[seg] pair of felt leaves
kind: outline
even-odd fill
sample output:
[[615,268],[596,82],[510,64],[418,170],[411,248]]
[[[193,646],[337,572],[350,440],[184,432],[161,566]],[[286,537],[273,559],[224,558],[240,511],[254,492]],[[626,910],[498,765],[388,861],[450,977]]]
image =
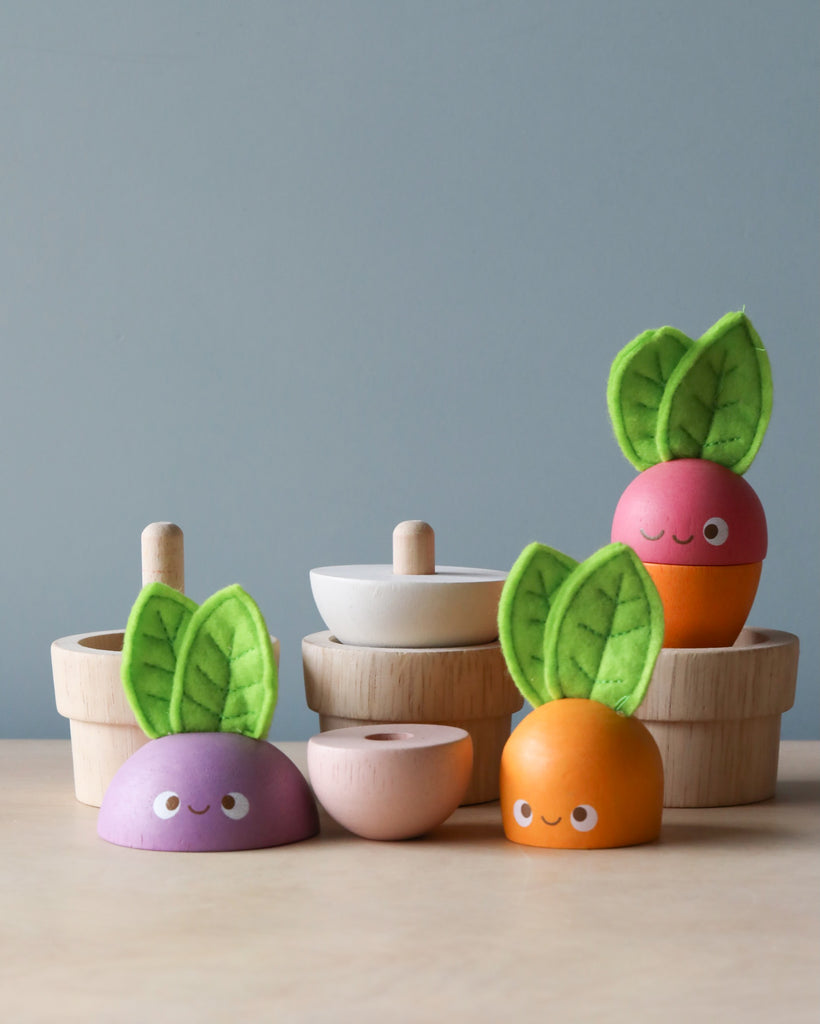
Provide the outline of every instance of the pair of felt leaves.
[[628,546],[617,542],[606,546],[580,564],[570,557],[542,544],[534,543],[525,548],[509,572],[499,603],[499,637],[509,672],[522,694],[535,706],[564,697],[593,699],[629,716],[638,708],[647,690],[664,635],[663,609],[656,587],[635,552]]
[[701,458],[719,463],[742,475],[747,470],[760,448],[772,410],[772,381],[768,357],[760,339],[744,311],[727,313],[696,342],[671,326],[644,332],[622,349],[611,367],[607,393],[608,406],[616,437],[625,456],[639,471],[670,459]]
[[257,739],[266,736],[277,699],[277,668],[267,627],[257,604],[239,585],[228,586],[214,594],[200,606],[178,591],[161,583],[150,583],[142,589],[130,613],[124,637],[121,674],[124,690],[140,726],[150,738],[181,732],[237,732]]

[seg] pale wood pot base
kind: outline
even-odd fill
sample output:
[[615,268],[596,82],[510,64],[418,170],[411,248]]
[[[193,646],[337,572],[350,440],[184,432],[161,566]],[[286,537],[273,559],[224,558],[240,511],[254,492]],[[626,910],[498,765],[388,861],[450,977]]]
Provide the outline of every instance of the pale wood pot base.
[[71,742],[76,797],[80,802],[98,807],[111,780],[118,769],[148,739],[138,725],[125,696],[120,678],[123,631],[104,631],[76,635],[55,640],[51,646],[52,665],[57,711],[70,720]]
[[782,631],[746,628],[731,648],[662,649],[647,696],[635,715],[644,722],[659,746],[664,764],[664,806],[671,807],[727,806],[762,801],[774,795],[777,773],[781,715],[793,705],[799,650],[798,637]]
[[462,804],[473,804],[498,799],[501,751],[511,731],[511,715],[522,707],[523,699],[510,678],[498,643],[451,648],[396,649],[341,644],[327,631],[306,636],[301,644],[307,705],[319,714],[320,730],[375,724],[408,723],[451,725],[468,731],[473,743],[473,773]]
[[[120,677],[124,630],[111,630],[83,633],[61,638],[51,644],[51,654],[57,712],[69,719],[76,799],[98,808],[117,769],[149,739],[137,723],[124,692]],[[155,522],[146,526],[141,535],[142,584],[158,581],[184,592],[184,540],[182,531],[175,523]]]

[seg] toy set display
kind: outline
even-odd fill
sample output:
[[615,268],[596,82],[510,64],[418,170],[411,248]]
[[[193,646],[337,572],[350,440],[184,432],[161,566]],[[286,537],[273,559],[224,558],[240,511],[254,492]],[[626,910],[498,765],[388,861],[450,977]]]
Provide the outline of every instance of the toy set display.
[[[762,503],[742,476],[759,449],[771,413],[772,393],[768,356],[746,315],[729,313],[696,342],[671,327],[643,333],[620,352],[611,369],[607,397],[616,439],[639,473],[616,505],[610,543],[581,563],[539,542],[527,545],[509,572],[436,566],[433,530],[420,520],[401,523],[393,533],[393,565],[323,567],[309,572],[313,596],[328,630],[303,638],[305,696],[323,730],[307,744],[309,785],[293,763],[266,739],[277,699],[277,647],[254,600],[235,584],[197,605],[184,594],[182,534],[173,524],[153,524],[143,532],[143,585],[124,630],[62,638],[51,646],[58,711],[70,717],[76,796],[99,807],[98,833],[111,843],[144,849],[176,851],[233,850],[275,846],[310,838],[320,830],[315,796],[338,823],[367,839],[405,839],[441,825],[458,805],[499,799],[502,831],[513,843],[548,848],[607,848],[651,842],[660,835],[663,807],[724,805],[766,799],[775,791],[780,715],[793,704],[799,642],[791,633],[743,629],[756,592],[768,541]],[[534,708],[511,733],[511,717],[527,698]]]

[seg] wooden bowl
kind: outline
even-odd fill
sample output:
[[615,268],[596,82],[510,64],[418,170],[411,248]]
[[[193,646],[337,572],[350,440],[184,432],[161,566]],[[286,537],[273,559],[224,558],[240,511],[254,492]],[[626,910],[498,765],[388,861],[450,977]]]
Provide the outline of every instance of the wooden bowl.
[[430,525],[420,520],[407,520],[398,524],[393,531],[393,562],[389,565],[353,565],[321,567],[310,571],[310,581],[315,603],[330,633],[343,644],[390,648],[440,648],[487,644],[498,637],[497,612],[499,599],[507,573],[497,571],[435,565],[435,533]]
[[331,816],[351,832],[368,839],[395,840],[419,836],[441,824],[458,806],[470,780],[472,764],[472,743],[466,730],[445,726],[401,723],[387,726],[372,725],[334,730],[316,735],[309,740],[307,753],[309,774],[314,793]]
[[498,602],[507,573],[499,571],[442,566],[438,566],[434,574],[396,575],[391,565],[324,566],[310,571],[310,583],[317,608],[328,629],[341,643],[350,645],[401,648],[455,647],[492,643],[498,636],[497,616]]

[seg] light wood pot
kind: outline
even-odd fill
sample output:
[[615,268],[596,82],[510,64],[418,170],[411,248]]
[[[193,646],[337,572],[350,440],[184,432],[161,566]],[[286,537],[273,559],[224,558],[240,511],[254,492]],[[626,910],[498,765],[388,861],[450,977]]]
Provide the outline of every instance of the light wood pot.
[[[69,719],[75,791],[78,801],[100,807],[104,793],[117,770],[148,739],[138,725],[124,694],[120,676],[124,630],[111,630],[77,634],[56,640],[50,645],[57,712]],[[147,525],[141,535],[141,558],[142,584],[159,581],[184,593],[184,536],[179,526],[169,522],[157,522]]]
[[650,730],[661,751],[665,773],[664,807],[725,806],[763,801],[774,795],[777,775],[781,715],[794,704],[799,647],[797,636],[776,630],[744,628],[733,647],[685,649],[666,648],[661,651],[646,698],[636,714]]
[[70,636],[55,640],[50,647],[57,711],[70,720],[70,730],[75,792],[76,798],[81,802],[98,807],[111,780],[118,769],[148,738],[138,725],[125,696],[120,676],[124,631],[101,631]]
[[511,731],[511,715],[523,706],[523,699],[508,674],[499,643],[447,648],[387,648],[341,644],[327,630],[305,637],[301,644],[307,705],[318,713],[321,731],[373,724],[417,723],[455,726],[469,732],[473,745],[473,772],[462,803],[471,804],[498,799],[501,752]]

